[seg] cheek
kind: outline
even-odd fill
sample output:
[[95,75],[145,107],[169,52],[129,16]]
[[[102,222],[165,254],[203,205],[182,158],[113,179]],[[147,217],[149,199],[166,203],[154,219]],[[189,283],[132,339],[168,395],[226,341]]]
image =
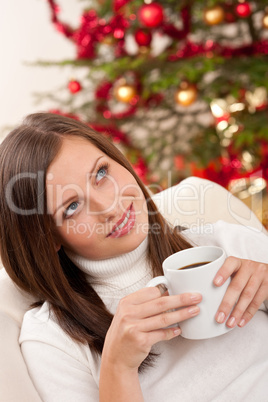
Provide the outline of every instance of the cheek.
[[103,232],[103,227],[98,227],[97,222],[78,222],[73,219],[68,219],[63,226],[59,228],[58,233],[59,237],[61,240],[62,244],[66,246],[79,245],[79,244],[83,245],[84,243],[88,244],[94,242],[101,229]]
[[126,197],[128,197],[126,196],[138,198],[136,199],[141,200],[145,197],[144,196],[141,189],[133,176],[129,173],[127,174],[118,174],[119,178],[118,182],[120,194],[121,196]]

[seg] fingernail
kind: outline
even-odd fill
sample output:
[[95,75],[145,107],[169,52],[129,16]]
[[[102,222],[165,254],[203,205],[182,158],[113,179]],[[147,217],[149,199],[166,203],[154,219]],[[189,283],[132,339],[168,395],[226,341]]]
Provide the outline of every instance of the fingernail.
[[215,280],[214,281],[214,282],[216,285],[220,285],[223,281],[223,277],[221,276],[217,276]]
[[176,328],[173,332],[175,336],[176,334],[176,336],[181,334],[181,332],[182,332],[180,328],[177,329]]
[[235,324],[235,317],[231,317],[228,321],[227,324],[229,327],[233,327]]
[[201,299],[201,295],[197,293],[198,294],[192,294],[190,297],[190,299],[194,302],[200,301]]
[[225,319],[225,314],[223,312],[219,312],[216,318],[216,321],[219,323],[223,323]]
[[239,324],[239,327],[243,327],[244,326],[246,322],[245,319],[243,319],[239,322],[238,326]]
[[199,312],[199,307],[195,306],[188,309],[189,314],[193,315],[197,315]]

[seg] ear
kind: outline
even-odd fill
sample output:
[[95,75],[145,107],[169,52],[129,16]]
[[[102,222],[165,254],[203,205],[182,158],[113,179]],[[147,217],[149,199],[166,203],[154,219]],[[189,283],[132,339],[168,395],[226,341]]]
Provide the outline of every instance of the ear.
[[54,248],[57,253],[60,249],[62,245],[62,244],[59,234],[54,230],[52,231],[53,235],[53,239],[52,240],[54,244]]
[[55,246],[54,244],[56,252],[58,252],[60,250],[61,246],[61,244],[59,243],[55,243]]

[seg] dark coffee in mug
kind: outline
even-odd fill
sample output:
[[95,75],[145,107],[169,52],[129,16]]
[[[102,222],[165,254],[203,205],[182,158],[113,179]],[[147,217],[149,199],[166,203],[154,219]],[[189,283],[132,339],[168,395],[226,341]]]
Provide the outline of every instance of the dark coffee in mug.
[[178,268],[178,270],[187,269],[196,268],[207,264],[211,262],[212,261],[207,261],[203,262],[199,262],[185,266],[184,266],[180,268]]

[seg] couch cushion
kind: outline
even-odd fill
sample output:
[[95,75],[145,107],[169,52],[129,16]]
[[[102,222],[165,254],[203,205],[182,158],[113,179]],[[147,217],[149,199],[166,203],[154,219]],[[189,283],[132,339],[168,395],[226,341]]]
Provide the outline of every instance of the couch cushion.
[[2,312],[0,312],[0,321],[1,325],[0,338],[0,353],[1,357],[0,374],[0,385],[1,393],[0,400],[4,402],[42,402],[30,379],[27,369],[20,350],[18,340],[20,329],[17,322],[15,321],[9,316]]
[[33,297],[19,289],[12,281],[6,272],[4,268],[0,268],[0,312],[5,314],[11,317],[20,327],[23,317],[24,313],[28,310],[31,304],[34,300]]

